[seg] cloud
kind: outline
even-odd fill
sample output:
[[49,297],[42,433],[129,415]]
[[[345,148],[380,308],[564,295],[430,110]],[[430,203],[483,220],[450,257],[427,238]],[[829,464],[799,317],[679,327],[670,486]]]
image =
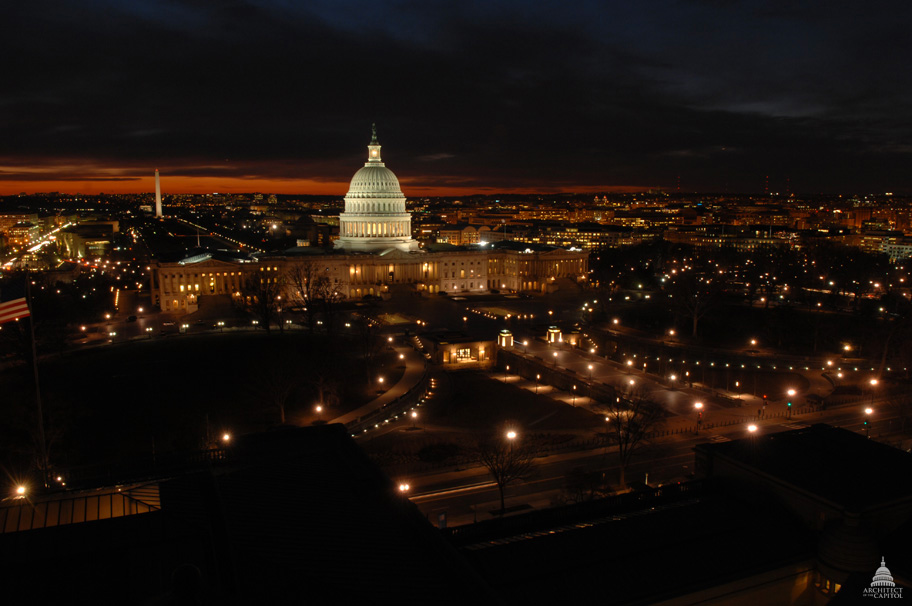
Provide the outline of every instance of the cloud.
[[[8,62],[0,103],[0,163],[14,157],[24,165],[43,166],[63,158],[77,166],[167,167],[190,175],[344,182],[363,159],[371,122],[378,122],[385,158],[399,175],[418,174],[445,182],[457,177],[471,183],[608,186],[630,183],[676,183],[681,174],[699,189],[756,187],[757,173],[802,174],[812,189],[891,185],[893,191],[912,186],[908,171],[893,171],[894,159],[911,137],[912,83],[903,77],[911,45],[901,28],[910,9],[902,4],[882,13],[838,1],[824,10],[779,2],[708,2],[660,0],[653,4],[586,2],[460,3],[242,0],[220,3],[184,0],[19,3],[0,29],[0,53],[20,60]],[[740,150],[718,159],[720,148]],[[858,158],[878,158],[879,167]]]

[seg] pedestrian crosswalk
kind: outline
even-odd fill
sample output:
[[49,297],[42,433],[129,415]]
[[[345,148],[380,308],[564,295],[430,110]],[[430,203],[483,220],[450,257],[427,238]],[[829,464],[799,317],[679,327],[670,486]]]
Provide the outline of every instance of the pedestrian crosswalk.
[[783,427],[785,427],[791,429],[800,429],[808,427],[808,426],[809,425],[796,422],[792,423],[785,423],[779,424]]
[[729,438],[723,435],[714,435],[709,438],[709,440],[715,442],[720,442],[731,441],[731,438]]

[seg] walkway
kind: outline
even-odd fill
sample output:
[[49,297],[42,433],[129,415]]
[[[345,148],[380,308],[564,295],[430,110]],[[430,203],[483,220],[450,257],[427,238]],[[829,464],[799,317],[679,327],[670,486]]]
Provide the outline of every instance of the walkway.
[[401,346],[393,348],[405,365],[405,370],[400,380],[375,399],[352,411],[329,421],[329,423],[338,423],[347,424],[385,407],[407,393],[419,383],[426,371],[426,363],[424,358],[421,354],[410,347]]

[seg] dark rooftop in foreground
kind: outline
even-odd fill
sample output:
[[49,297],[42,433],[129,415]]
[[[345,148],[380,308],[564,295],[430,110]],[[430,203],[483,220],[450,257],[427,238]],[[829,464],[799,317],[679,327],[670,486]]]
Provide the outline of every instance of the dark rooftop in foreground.
[[[390,480],[373,465],[340,424],[305,428],[288,428],[239,438],[225,453],[226,458],[147,482],[142,495],[133,485],[127,498],[99,507],[99,497],[118,493],[118,486],[65,494],[71,505],[54,507],[58,521],[64,508],[72,512],[66,525],[30,524],[29,528],[0,534],[0,568],[9,582],[4,592],[7,599],[27,598],[30,603],[80,602],[157,604],[174,603],[266,604],[460,604],[484,602],[491,592],[410,502],[395,494]],[[124,516],[119,501],[141,499],[148,503],[145,510]],[[169,601],[181,587],[195,587],[199,601]],[[32,508],[7,502],[2,506],[18,508],[17,515]]]
[[[729,442],[699,444],[696,451],[707,451],[727,459],[733,463],[753,468],[759,472],[808,492],[850,511],[859,511],[898,499],[909,498],[908,478],[912,477],[912,455],[897,449],[869,439],[857,433],[823,424],[816,424],[806,428]],[[838,482],[832,476],[821,470],[838,469]]]

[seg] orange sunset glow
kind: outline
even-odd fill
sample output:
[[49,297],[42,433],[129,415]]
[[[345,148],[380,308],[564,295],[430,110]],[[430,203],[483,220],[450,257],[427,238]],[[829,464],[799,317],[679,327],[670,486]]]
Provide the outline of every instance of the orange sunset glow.
[[[310,179],[288,179],[213,177],[170,177],[163,173],[161,179],[163,194],[249,193],[254,192],[295,195],[309,195],[344,196],[349,186],[349,181],[333,181]],[[154,177],[147,177],[124,177],[115,179],[91,180],[14,180],[0,181],[0,195],[32,194],[46,192],[93,195],[101,193],[112,194],[154,193]],[[408,197],[459,196],[496,193],[515,194],[556,193],[560,192],[597,193],[627,193],[643,191],[650,186],[594,186],[586,185],[559,187],[526,187],[522,188],[468,185],[464,186],[430,186],[431,178],[413,179],[401,179],[402,188]]]

